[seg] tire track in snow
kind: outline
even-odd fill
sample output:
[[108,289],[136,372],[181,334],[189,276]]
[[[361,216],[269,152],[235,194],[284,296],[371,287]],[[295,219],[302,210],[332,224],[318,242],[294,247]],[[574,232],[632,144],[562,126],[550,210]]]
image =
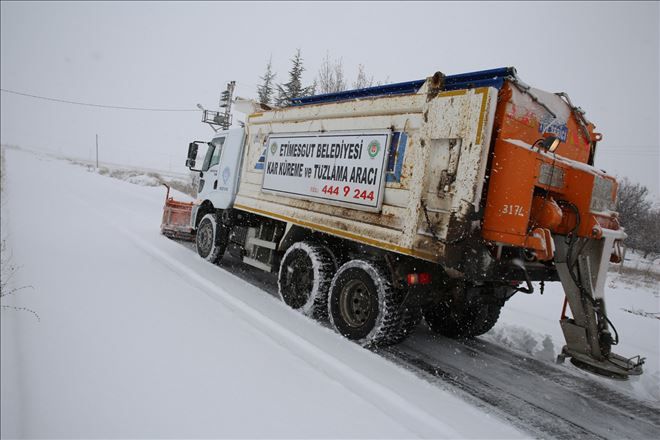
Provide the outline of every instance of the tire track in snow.
[[[657,438],[660,431],[657,409],[643,402],[628,398],[597,383],[566,372],[556,366],[524,357],[504,348],[478,340],[458,341],[445,338],[431,338],[427,335],[419,334],[397,346],[384,349],[385,357],[408,367],[433,382],[449,383],[472,397],[488,404],[517,420],[516,426],[527,424],[542,436],[547,435],[558,438],[573,438],[577,435],[587,438],[635,439]],[[456,350],[463,352],[458,356],[453,355]]]
[[[614,414],[626,418],[635,420],[656,428],[656,434],[660,434],[660,407],[633,398],[607,386],[584,377],[569,373],[555,365],[546,363],[533,358],[525,358],[525,370],[537,374],[547,380],[553,382],[557,385],[583,397],[598,402],[598,405],[606,405]],[[503,350],[495,344],[479,339],[463,342],[466,349],[488,355],[496,358],[516,369],[520,369],[520,359],[516,354],[508,350]]]
[[530,402],[494,386],[481,378],[435,362],[430,358],[412,350],[395,347],[389,347],[383,351],[385,356],[395,362],[408,367],[430,382],[448,384],[465,393],[467,398],[489,406],[501,414],[506,419],[519,428],[533,431],[535,436],[542,438],[571,439],[575,438],[586,439],[601,439],[605,438],[561,417],[552,411]]

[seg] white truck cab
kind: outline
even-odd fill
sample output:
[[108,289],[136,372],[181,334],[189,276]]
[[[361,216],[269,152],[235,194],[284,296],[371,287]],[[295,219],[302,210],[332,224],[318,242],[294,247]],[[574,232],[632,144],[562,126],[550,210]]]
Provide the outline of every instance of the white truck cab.
[[[243,144],[245,133],[244,128],[237,128],[216,133],[209,142],[196,141],[190,144],[187,164],[191,170],[199,172],[199,182],[197,199],[194,204],[191,219],[191,226],[195,229],[197,222],[197,213],[202,203],[211,203],[215,209],[223,210],[231,207],[234,201],[237,192],[240,174],[241,162],[243,155]],[[195,169],[198,144],[208,145],[202,164],[200,168]]]

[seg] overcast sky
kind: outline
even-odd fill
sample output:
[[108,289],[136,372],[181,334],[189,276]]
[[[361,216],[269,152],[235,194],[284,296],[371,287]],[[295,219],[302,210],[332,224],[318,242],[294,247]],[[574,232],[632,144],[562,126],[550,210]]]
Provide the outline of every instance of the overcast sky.
[[[254,3],[100,2],[1,2],[1,86],[5,89],[68,100],[132,107],[195,109],[197,102],[213,110],[227,81],[236,80],[238,96],[252,97],[270,55],[279,80],[285,82],[290,59],[297,48],[301,48],[309,84],[328,50],[332,59],[341,57],[351,81],[360,62],[375,79],[396,82],[425,78],[437,70],[450,74],[513,65],[524,82],[548,91],[565,91],[605,136],[596,159],[597,166],[615,174],[629,176],[659,194],[659,108],[660,10],[657,2],[460,3],[402,2],[327,3],[273,2]],[[101,160],[183,172],[187,142],[210,137],[212,130],[200,122],[201,112],[158,113],[101,109],[42,101],[1,93],[1,142],[92,159],[96,132],[100,137]]]

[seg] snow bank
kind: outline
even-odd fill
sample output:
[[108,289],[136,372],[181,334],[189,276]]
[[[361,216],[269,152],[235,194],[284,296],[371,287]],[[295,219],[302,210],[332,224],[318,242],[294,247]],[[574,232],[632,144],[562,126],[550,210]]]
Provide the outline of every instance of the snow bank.
[[555,361],[557,354],[561,351],[561,347],[556,348],[551,336],[546,334],[545,335],[531,330],[523,326],[507,324],[500,324],[487,334],[486,339],[530,355],[535,358],[547,361]]
[[92,163],[70,159],[66,159],[72,163],[84,167],[87,171],[96,173],[130,183],[143,186],[159,186],[166,184],[179,193],[185,194],[181,199],[187,200],[196,195],[197,182],[193,175],[184,175],[176,173],[168,173],[131,167],[125,167],[118,165],[102,165],[97,168]]

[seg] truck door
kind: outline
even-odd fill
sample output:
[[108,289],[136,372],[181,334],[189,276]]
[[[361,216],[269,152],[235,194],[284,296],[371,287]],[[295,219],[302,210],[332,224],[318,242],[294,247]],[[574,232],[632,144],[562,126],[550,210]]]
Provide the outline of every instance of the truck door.
[[238,179],[242,154],[244,130],[240,128],[223,132],[212,139],[205,157],[200,178],[200,187],[198,198],[204,200],[209,200],[216,209],[226,209],[232,205],[237,191]]
[[221,136],[213,138],[209,145],[202,166],[200,176],[200,183],[198,193],[198,198],[203,199],[209,199],[214,187],[217,187],[217,180],[218,166],[224,145],[224,143],[226,136]]

